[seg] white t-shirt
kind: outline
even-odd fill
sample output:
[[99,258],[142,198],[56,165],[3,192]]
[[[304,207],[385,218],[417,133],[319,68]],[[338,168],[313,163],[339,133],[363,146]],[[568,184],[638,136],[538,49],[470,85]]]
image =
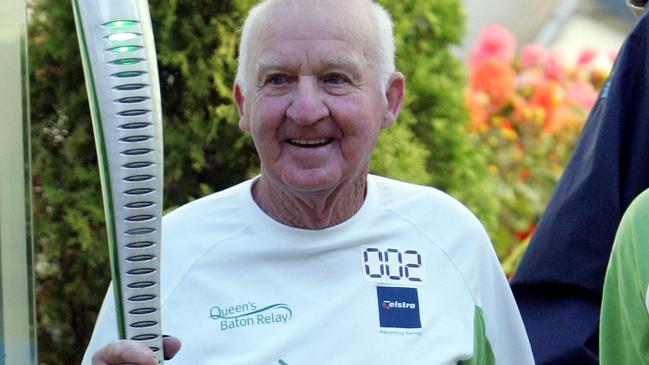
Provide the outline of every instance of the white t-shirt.
[[[161,298],[163,331],[181,338],[183,348],[169,364],[277,365],[455,364],[471,358],[474,364],[533,365],[529,342],[509,287],[483,227],[469,211],[454,199],[437,190],[369,175],[365,202],[356,214],[344,223],[322,230],[308,230],[289,227],[274,221],[257,206],[251,195],[252,180],[192,202],[167,215],[163,222]],[[117,337],[112,292],[109,288],[83,363],[90,364],[91,355],[99,347]]]

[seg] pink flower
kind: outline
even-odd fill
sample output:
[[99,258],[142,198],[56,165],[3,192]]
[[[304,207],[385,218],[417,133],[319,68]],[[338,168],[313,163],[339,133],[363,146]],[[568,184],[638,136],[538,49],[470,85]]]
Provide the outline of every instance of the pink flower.
[[565,68],[563,63],[562,54],[557,50],[553,50],[548,52],[545,62],[545,77],[552,80],[560,80],[562,75],[564,74]]
[[542,64],[545,60],[548,52],[543,46],[536,44],[528,44],[523,48],[521,52],[520,61],[521,67],[531,67],[536,66]]
[[587,48],[583,50],[582,50],[578,57],[577,62],[577,67],[580,67],[586,65],[590,63],[595,59],[597,55],[597,51],[593,48]]
[[593,86],[589,83],[584,81],[578,80],[568,85],[567,90],[568,97],[580,106],[589,109],[593,107],[597,99],[597,92]]
[[494,58],[509,63],[513,58],[516,46],[516,39],[510,31],[501,25],[494,24],[483,28],[479,35],[476,45],[472,51],[469,60],[469,62],[472,66],[488,58]]
[[543,73],[539,70],[535,69],[520,69],[517,79],[516,86],[518,89],[525,90],[528,88],[533,88],[542,81],[543,81],[544,77]]

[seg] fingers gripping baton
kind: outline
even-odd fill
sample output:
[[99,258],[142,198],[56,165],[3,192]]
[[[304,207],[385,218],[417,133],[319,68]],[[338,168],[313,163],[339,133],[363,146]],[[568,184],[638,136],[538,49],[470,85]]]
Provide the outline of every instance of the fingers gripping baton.
[[160,95],[156,56],[148,4],[146,0],[72,0],[80,46],[97,150],[104,204],[119,333],[121,338],[139,341],[151,348],[162,362],[163,357],[160,318],[160,241],[162,206],[163,158]]

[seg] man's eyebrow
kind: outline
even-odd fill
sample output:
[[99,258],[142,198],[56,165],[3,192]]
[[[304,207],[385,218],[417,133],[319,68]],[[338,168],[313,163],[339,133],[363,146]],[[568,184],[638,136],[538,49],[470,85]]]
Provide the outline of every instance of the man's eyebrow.
[[292,65],[274,58],[264,59],[260,60],[257,66],[257,74],[259,75],[269,70],[283,70],[290,71],[294,70],[299,69],[300,65]]
[[322,60],[319,65],[320,70],[324,72],[329,71],[340,71],[348,75],[352,80],[359,81],[362,79],[362,67],[363,63],[358,58],[348,54],[337,54]]
[[278,68],[282,66],[282,62],[277,59],[273,58],[266,58],[260,60],[257,66],[257,69],[261,69]]
[[324,69],[337,68],[342,68],[349,69],[356,72],[360,71],[360,66],[362,63],[357,58],[352,56],[348,54],[337,54],[327,58],[322,61],[319,66]]

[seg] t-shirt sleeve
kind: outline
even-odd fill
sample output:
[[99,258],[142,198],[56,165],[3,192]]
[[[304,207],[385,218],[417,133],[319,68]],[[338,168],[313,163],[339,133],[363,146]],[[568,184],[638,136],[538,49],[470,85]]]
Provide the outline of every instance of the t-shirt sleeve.
[[[522,319],[506,277],[501,266],[487,232],[477,218],[466,209],[450,205],[444,209],[440,209],[450,221],[454,221],[459,230],[455,231],[456,239],[448,242],[461,242],[450,246],[444,246],[451,260],[464,278],[477,306],[476,316],[482,316],[484,335],[481,335],[480,320],[474,321],[474,356],[483,348],[490,348],[496,364],[534,365],[534,361],[531,348]],[[473,360],[469,364],[491,364],[494,362]],[[442,237],[436,242],[446,242]]]
[[484,316],[486,334],[494,353],[496,364],[534,364],[530,344],[516,303],[501,266],[490,244],[483,255],[483,271],[480,277],[481,283],[481,305]]

